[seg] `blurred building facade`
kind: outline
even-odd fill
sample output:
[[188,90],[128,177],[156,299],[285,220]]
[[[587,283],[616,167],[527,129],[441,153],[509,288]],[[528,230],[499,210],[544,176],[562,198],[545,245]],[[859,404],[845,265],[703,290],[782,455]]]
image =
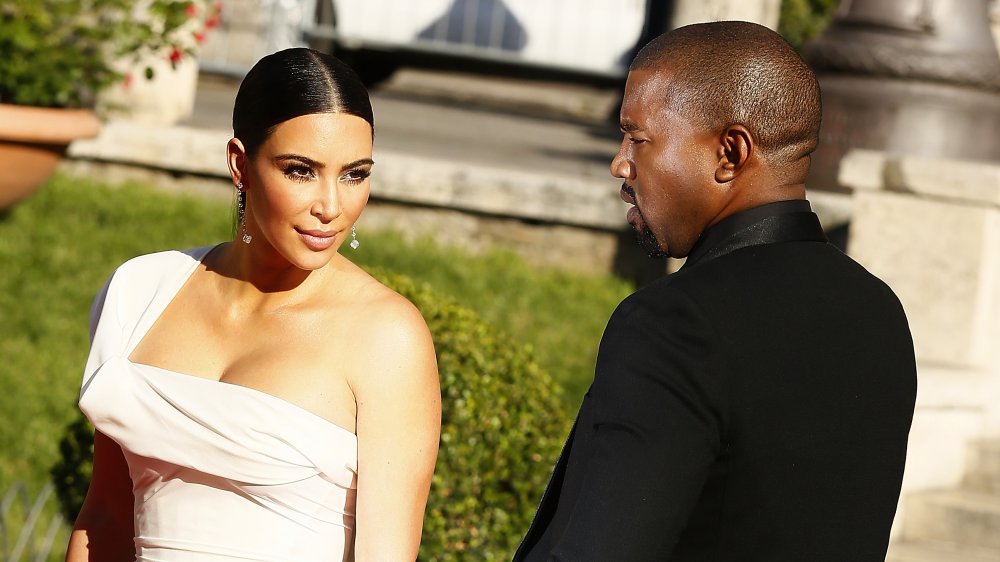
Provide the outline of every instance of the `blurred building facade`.
[[345,56],[349,51],[372,50],[394,57],[403,52],[450,56],[578,73],[608,78],[624,78],[629,63],[641,41],[670,28],[696,22],[729,19],[751,20],[776,29],[781,0],[551,0],[540,3],[534,0],[428,0],[414,3],[402,0],[227,0],[222,25],[206,42],[200,58],[205,69],[236,74],[244,72],[261,56],[282,48],[308,43]]

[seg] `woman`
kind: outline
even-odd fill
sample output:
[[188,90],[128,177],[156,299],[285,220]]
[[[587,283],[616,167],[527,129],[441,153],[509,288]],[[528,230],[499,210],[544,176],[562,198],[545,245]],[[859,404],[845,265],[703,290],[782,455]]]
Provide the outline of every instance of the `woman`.
[[67,561],[349,560],[366,561],[415,560],[437,447],[440,422],[440,398],[433,344],[421,315],[407,300],[385,287],[337,252],[354,234],[354,225],[367,202],[372,165],[373,116],[367,93],[354,73],[334,57],[306,49],[291,49],[265,57],[246,75],[236,99],[228,163],[238,194],[238,225],[235,241],[184,252],[172,251],[138,257],[120,266],[97,298],[92,315],[92,343],[79,404],[96,427],[92,482],[70,540]]

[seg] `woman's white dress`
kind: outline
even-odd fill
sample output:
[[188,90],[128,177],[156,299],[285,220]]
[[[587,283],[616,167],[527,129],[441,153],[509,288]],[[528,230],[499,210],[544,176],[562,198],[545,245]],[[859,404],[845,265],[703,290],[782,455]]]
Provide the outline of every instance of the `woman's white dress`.
[[357,464],[357,438],[351,432],[285,400],[254,389],[131,362],[128,357],[211,248],[182,251],[169,251],[139,257],[122,264],[99,294],[91,314],[92,344],[83,379],[80,407],[97,429],[122,446],[133,483],[136,561],[195,562],[243,560],[286,562],[352,560]]

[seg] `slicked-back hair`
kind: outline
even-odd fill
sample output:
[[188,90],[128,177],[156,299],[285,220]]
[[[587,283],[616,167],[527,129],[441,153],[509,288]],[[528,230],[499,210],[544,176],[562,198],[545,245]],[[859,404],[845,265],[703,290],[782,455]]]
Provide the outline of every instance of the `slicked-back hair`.
[[344,113],[359,117],[368,122],[374,136],[374,118],[368,92],[355,72],[347,65],[331,55],[307,48],[290,48],[262,57],[251,69],[242,81],[235,100],[233,115],[234,136],[242,142],[248,155],[253,156],[280,123],[299,116],[322,113]]
[[747,128],[756,142],[758,152],[770,163],[792,162],[811,153],[817,147],[821,115],[820,89],[814,72],[780,35],[762,25],[738,21],[722,21],[685,26],[661,35],[643,47],[632,62],[630,70],[666,71],[669,78],[662,93],[667,106],[706,130],[721,132],[729,126],[739,124]]

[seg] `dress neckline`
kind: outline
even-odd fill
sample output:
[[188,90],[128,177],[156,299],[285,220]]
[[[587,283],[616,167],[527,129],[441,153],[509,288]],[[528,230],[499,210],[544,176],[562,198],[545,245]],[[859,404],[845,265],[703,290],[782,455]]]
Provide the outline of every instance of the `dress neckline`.
[[290,408],[353,438],[358,438],[354,432],[290,401],[275,395],[249,386],[201,377],[152,365],[132,361],[126,357],[125,361],[133,367],[141,369],[148,369],[155,372],[167,375],[171,378],[182,381],[195,381],[190,384],[204,384],[210,387],[231,389],[254,397]]
[[168,374],[180,380],[188,379],[223,388],[230,387],[265,400],[280,404],[305,414],[341,432],[345,433],[356,440],[358,436],[354,432],[282,397],[248,386],[181,372],[158,366],[132,361],[130,356],[145,338],[148,332],[169,306],[198,269],[208,255],[223,244],[198,248],[188,252],[180,252],[191,258],[191,266],[181,274],[175,283],[175,287],[169,290],[158,290],[143,316],[150,317],[148,321],[142,322],[145,326],[141,333],[133,334],[130,345],[124,350],[123,358],[128,364],[138,368],[147,368],[156,372]]

